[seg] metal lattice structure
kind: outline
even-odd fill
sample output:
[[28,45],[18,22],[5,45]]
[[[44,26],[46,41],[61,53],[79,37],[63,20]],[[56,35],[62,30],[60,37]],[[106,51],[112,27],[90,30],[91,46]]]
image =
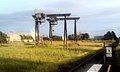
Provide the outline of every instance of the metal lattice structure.
[[36,14],[31,16],[35,19],[35,44],[37,45],[39,42],[39,24],[40,24],[45,21],[42,21],[46,18],[44,17],[47,17],[47,21],[49,22],[49,37],[51,41],[52,44],[52,33],[53,31],[52,26],[57,25],[57,22],[61,20],[64,21],[64,40],[63,41],[64,47],[67,47],[67,20],[74,20],[74,41],[78,42],[77,41],[77,36],[76,23],[80,18],[81,17],[68,17],[72,14],[71,13],[57,14],[46,14],[46,15],[43,13],[37,12],[39,13],[34,13]]
[[[64,42],[64,47],[67,47],[67,23],[66,18],[70,16],[71,14],[72,13],[68,13],[64,14],[47,14],[46,16],[50,18],[51,17],[55,17],[56,19],[54,20],[58,21],[58,17],[60,17],[64,18],[64,39],[63,44]],[[50,32],[51,30],[49,32],[50,34],[51,35],[53,35],[51,33],[53,32]],[[48,19],[46,20],[50,21],[52,20]],[[51,24],[50,25],[51,27]],[[50,36],[49,36],[49,37],[50,37]]]
[[54,31],[53,28],[54,25],[57,25],[57,17],[55,16],[50,16],[47,20],[49,23],[49,38],[51,42],[52,45],[53,32]]
[[36,45],[39,44],[40,40],[39,31],[39,24],[43,23],[45,18],[45,14],[43,13],[37,12],[33,15],[32,16],[35,20],[35,43]]
[[[77,41],[77,30],[76,26],[77,28],[76,23],[80,18],[81,17],[68,17],[70,18],[66,18],[66,20],[74,20],[74,41],[78,42]],[[59,18],[56,20],[64,20],[64,18]]]

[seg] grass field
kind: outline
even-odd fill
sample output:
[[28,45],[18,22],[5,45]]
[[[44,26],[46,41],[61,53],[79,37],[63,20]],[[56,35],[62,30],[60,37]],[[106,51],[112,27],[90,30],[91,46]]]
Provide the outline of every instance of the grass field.
[[54,44],[56,43],[56,45],[50,46],[49,44],[45,44],[42,46],[27,45],[26,43],[26,45],[22,44],[8,44],[0,45],[0,72],[57,72],[57,70],[59,66],[59,65],[63,64],[67,64],[69,62],[73,62],[77,60],[78,59],[82,58],[82,57],[91,53],[93,53],[97,50],[98,50],[102,47],[102,43],[80,42],[78,43],[82,43],[78,45],[80,46],[76,46],[72,44],[74,43],[70,43],[69,42],[70,46],[69,48],[62,48],[60,44],[59,46],[59,42],[56,42]]

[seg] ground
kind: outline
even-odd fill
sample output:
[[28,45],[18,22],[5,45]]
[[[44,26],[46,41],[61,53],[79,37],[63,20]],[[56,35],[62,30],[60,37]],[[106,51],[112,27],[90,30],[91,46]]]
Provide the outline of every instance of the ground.
[[77,45],[73,43],[69,42],[68,47],[69,48],[63,48],[61,44],[59,44],[63,42],[55,42],[53,43],[55,44],[51,45],[47,42],[44,43],[44,44],[37,46],[36,46],[32,44],[24,44],[20,43],[10,44],[12,43],[6,44],[1,44],[0,47],[0,72],[57,72],[58,68],[61,64],[67,64],[67,63],[76,61],[76,60],[81,58],[91,53],[93,53],[97,50],[101,49],[103,45],[104,44],[97,42],[99,43],[95,42],[86,42],[82,41],[84,42],[78,42],[78,44]]

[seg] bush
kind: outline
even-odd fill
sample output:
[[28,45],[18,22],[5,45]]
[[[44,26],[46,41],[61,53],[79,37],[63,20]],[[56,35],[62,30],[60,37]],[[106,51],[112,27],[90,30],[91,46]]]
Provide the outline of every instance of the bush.
[[0,31],[0,43],[7,43],[7,35],[4,33]]

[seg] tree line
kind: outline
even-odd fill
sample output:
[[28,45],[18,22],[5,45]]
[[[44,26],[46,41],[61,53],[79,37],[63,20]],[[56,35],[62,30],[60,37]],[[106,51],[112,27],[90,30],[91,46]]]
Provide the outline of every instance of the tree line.
[[117,37],[114,31],[110,31],[112,32],[108,31],[104,36],[103,40],[108,40],[117,39]]
[[[90,37],[88,33],[84,33],[77,35],[77,40],[88,40]],[[68,36],[69,41],[70,40],[74,40],[75,35],[73,34],[72,34]]]
[[[114,31],[109,32],[111,31],[109,31],[105,34],[104,35],[102,40],[108,40],[117,39],[117,37]],[[77,36],[77,40],[85,40],[90,39],[90,37],[88,33],[83,33],[78,35]],[[7,38],[8,38],[7,34],[4,33],[0,31],[0,43],[7,43]],[[58,36],[56,35],[52,37],[54,41],[55,40],[60,40],[58,41],[62,40],[62,36]],[[19,35],[21,36],[21,39],[33,39],[32,36]],[[68,35],[68,40],[74,40],[74,36],[76,35],[72,34],[70,35]],[[49,37],[43,37],[44,40],[49,40]],[[120,39],[120,38],[119,37],[119,39]]]

